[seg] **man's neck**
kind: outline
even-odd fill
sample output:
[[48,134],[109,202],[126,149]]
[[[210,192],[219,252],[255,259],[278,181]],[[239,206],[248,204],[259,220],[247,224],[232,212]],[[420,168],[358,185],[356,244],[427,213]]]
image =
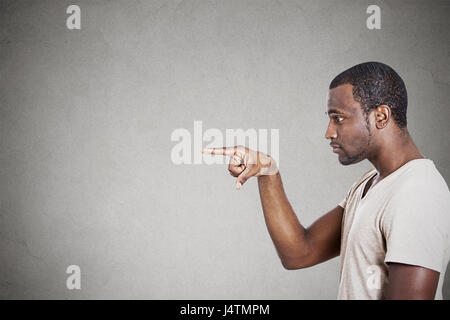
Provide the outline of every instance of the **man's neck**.
[[406,127],[402,133],[398,135],[392,135],[399,137],[394,139],[388,139],[389,143],[387,143],[381,147],[379,152],[373,157],[368,159],[376,169],[378,173],[377,182],[390,174],[411,160],[424,158],[413,141]]

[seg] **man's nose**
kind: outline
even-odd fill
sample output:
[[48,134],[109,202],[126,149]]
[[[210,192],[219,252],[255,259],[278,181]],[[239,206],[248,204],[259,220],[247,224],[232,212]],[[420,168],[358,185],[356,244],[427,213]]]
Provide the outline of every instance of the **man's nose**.
[[330,122],[328,126],[325,134],[325,138],[328,139],[336,139],[337,137],[337,133],[331,121]]

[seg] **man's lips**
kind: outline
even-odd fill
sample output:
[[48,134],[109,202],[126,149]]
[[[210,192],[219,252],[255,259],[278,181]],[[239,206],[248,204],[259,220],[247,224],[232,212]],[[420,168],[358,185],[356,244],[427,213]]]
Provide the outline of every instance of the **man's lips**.
[[338,144],[330,143],[330,145],[333,149],[333,152],[336,152],[341,148]]

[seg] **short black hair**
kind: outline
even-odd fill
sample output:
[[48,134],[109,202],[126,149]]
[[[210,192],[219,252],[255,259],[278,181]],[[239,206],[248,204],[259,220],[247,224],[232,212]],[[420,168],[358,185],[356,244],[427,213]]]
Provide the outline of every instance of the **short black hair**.
[[394,120],[400,128],[405,128],[407,125],[406,110],[407,112],[407,91],[404,83],[401,77],[388,65],[378,62],[366,62],[354,66],[344,71],[334,78],[331,83],[329,89],[332,89],[345,84],[351,84],[353,87],[353,93],[354,99],[360,103],[366,117],[374,109],[380,105],[386,105],[390,107]]

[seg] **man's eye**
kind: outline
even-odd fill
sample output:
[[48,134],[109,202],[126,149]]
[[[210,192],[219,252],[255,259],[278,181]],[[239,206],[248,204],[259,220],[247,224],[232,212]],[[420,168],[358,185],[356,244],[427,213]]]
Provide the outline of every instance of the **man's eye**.
[[344,120],[344,118],[340,116],[335,116],[334,119],[336,122],[340,122]]

